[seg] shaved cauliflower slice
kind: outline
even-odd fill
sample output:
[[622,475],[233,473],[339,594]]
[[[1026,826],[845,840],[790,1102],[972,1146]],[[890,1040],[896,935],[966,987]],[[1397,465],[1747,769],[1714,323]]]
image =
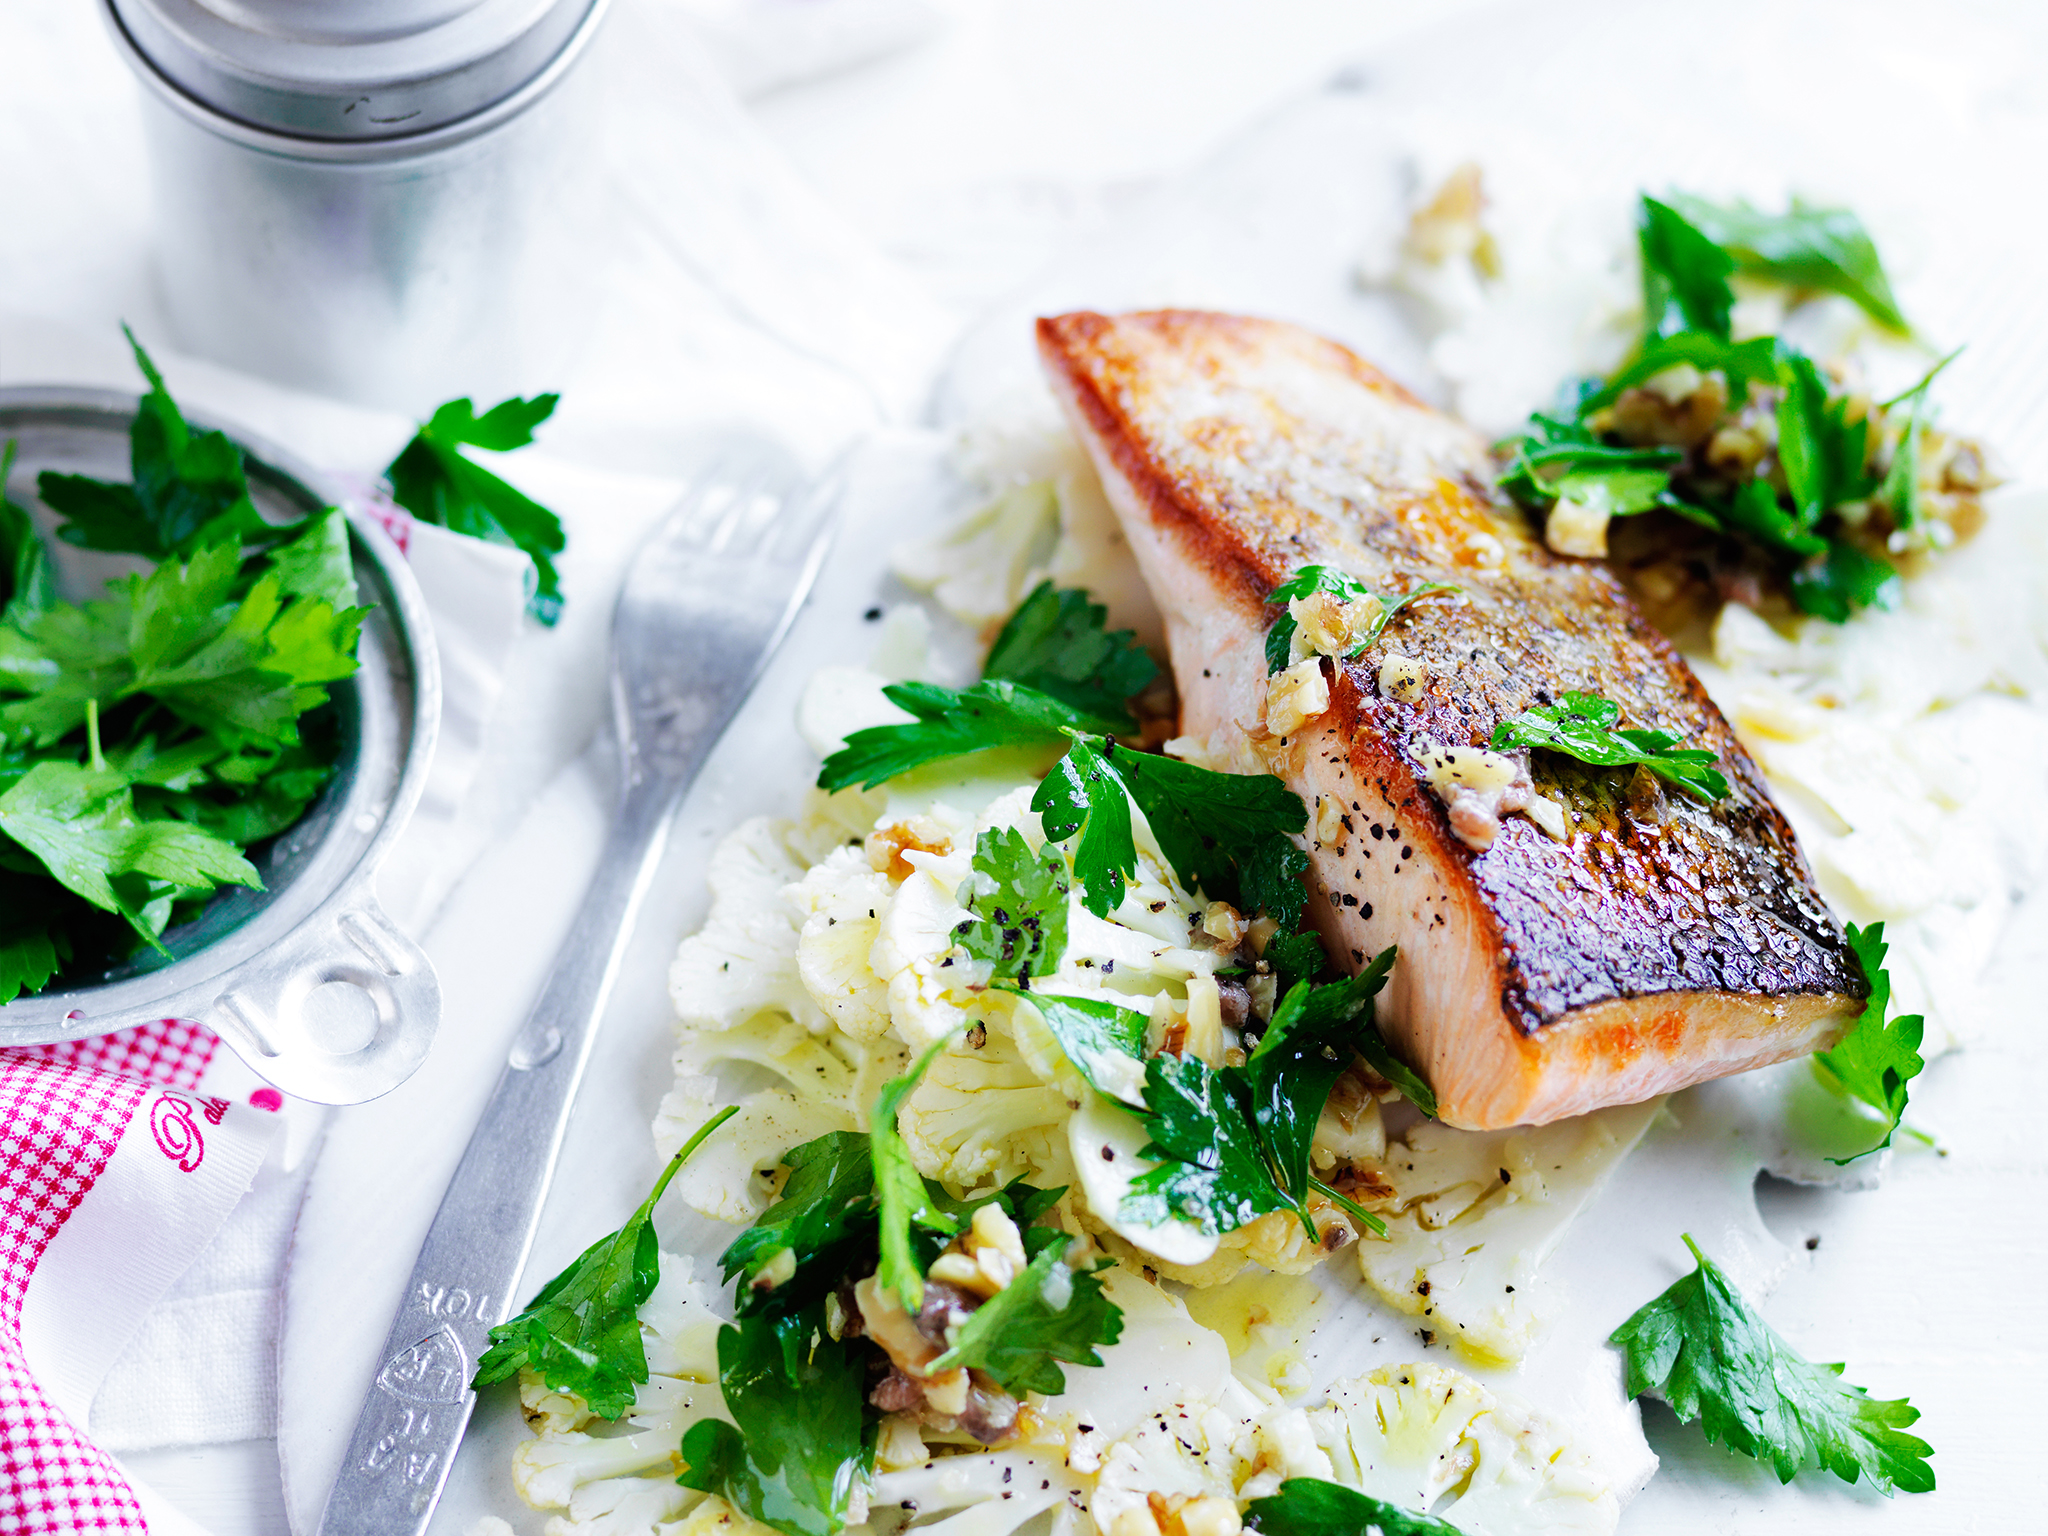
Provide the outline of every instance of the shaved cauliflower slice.
[[1454,1370],[1421,1364],[1385,1367],[1331,1387],[1327,1402],[1305,1415],[1316,1439],[1331,1461],[1334,1480],[1405,1508],[1431,1511],[1471,1536],[1518,1536],[1529,1531],[1611,1533],[1619,1523],[1620,1505],[1609,1477],[1548,1418]]
[[979,1032],[937,1056],[904,1105],[898,1124],[920,1172],[964,1188],[1030,1175],[1041,1187],[1072,1183],[1072,1165],[1067,1153],[1065,1122],[1074,1105],[1059,1089],[1045,1085],[1024,1061],[1001,1023],[989,1023]]
[[1123,1312],[1123,1329],[1116,1342],[1101,1346],[1102,1367],[1065,1366],[1066,1392],[1043,1401],[1038,1410],[1044,1420],[1087,1427],[1104,1442],[1113,1442],[1134,1431],[1161,1407],[1159,1386],[1170,1382],[1178,1401],[1204,1408],[1239,1394],[1226,1344],[1220,1335],[1192,1319],[1183,1300],[1140,1276],[1135,1269],[1121,1264],[1102,1272],[1105,1296]]
[[600,1436],[578,1431],[542,1435],[518,1445],[512,1456],[513,1485],[523,1500],[536,1509],[569,1509],[578,1490],[593,1483],[672,1468],[674,1453],[684,1431],[700,1419],[724,1413],[722,1396],[715,1385],[653,1376],[640,1387],[631,1423],[639,1427],[631,1434]]
[[937,1458],[914,1467],[878,1473],[871,1504],[880,1509],[895,1507],[913,1512],[908,1530],[943,1532],[948,1536],[1006,1536],[1053,1510],[1049,1536],[1072,1536],[1089,1529],[1085,1519],[1088,1479],[1074,1472],[1058,1454],[1035,1450],[1011,1450]]
[[694,1257],[661,1251],[657,1286],[638,1310],[650,1376],[689,1377],[703,1382],[718,1380],[716,1345],[718,1331],[728,1319],[710,1289],[696,1278]]
[[1383,1299],[1483,1364],[1514,1364],[1529,1350],[1557,1299],[1538,1273],[1576,1216],[1590,1202],[1660,1110],[1661,1101],[1607,1109],[1544,1127],[1479,1134],[1424,1121],[1390,1146],[1383,1171],[1396,1192],[1386,1241],[1368,1240],[1357,1245],[1362,1276]]
[[1113,1444],[1104,1457],[1090,1511],[1102,1532],[1116,1531],[1120,1517],[1131,1511],[1148,1511],[1155,1496],[1175,1506],[1181,1500],[1216,1498],[1236,1504],[1238,1484],[1249,1470],[1255,1451],[1254,1424],[1214,1406],[1180,1405],[1160,1411],[1131,1434]]
[[871,952],[896,891],[887,876],[871,867],[864,849],[841,845],[783,892],[784,898],[802,917],[797,954],[798,975],[811,997],[847,1035],[864,1042],[880,1038],[891,1029],[887,984],[873,971]]
[[796,823],[759,816],[746,822],[716,845],[707,876],[712,895],[711,911],[702,929],[682,942],[671,966],[669,987],[681,1027],[702,1032],[729,1029],[771,1009],[810,1027],[824,1029],[827,1020],[804,986],[797,969],[799,926],[795,915],[781,897],[783,888],[803,878],[812,860],[797,844],[800,833]]
[[[769,1174],[789,1148],[832,1130],[860,1130],[849,1110],[841,1109],[823,1115],[784,1089],[765,1089],[742,1101],[738,1114],[711,1133],[674,1177],[672,1188],[694,1210],[713,1219],[740,1224],[751,1222],[767,1206],[773,1187]],[[713,1082],[707,1077],[684,1077],[665,1098],[653,1126],[657,1150],[664,1158],[672,1155],[711,1115]]]
[[667,1477],[630,1476],[587,1483],[574,1490],[564,1514],[551,1517],[544,1527],[544,1536],[652,1536],[656,1529],[674,1530],[668,1523],[679,1519],[706,1498],[702,1493],[687,1489]]
[[1059,536],[1058,492],[1050,481],[1039,480],[1006,488],[974,512],[937,535],[901,545],[893,552],[892,565],[897,575],[911,588],[929,593],[949,613],[975,628],[993,626],[1008,618],[1031,585],[1042,576]]

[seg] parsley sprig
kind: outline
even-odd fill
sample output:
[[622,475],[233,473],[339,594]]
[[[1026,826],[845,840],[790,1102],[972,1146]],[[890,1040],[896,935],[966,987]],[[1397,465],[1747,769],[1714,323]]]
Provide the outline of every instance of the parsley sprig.
[[[1897,593],[1897,572],[1879,550],[1853,537],[1840,512],[1876,503],[1896,529],[1912,528],[1919,517],[1918,452],[1927,381],[1893,402],[1864,409],[1831,383],[1812,360],[1776,337],[1733,338],[1734,277],[1738,272],[1800,289],[1845,295],[1885,328],[1904,335],[1908,330],[1872,240],[1852,212],[1795,203],[1782,215],[1676,195],[1642,198],[1638,229],[1643,279],[1644,331],[1634,353],[1611,378],[1574,390],[1560,412],[1534,415],[1521,437],[1508,444],[1502,486],[1529,510],[1547,515],[1566,503],[1612,518],[1664,510],[1750,546],[1775,564],[1800,610],[1839,624],[1860,608],[1890,605]],[[1777,473],[1768,459],[1742,473],[1663,444],[1621,440],[1605,422],[1622,394],[1682,364],[1723,378],[1730,409],[1741,408],[1759,388],[1771,392]],[[1900,407],[1909,413],[1888,472],[1878,477],[1868,467],[1884,411]]]
[[509,398],[478,416],[468,397],[442,404],[386,469],[394,500],[420,519],[484,541],[521,549],[532,563],[527,609],[541,624],[556,624],[564,604],[554,560],[567,546],[560,518],[478,463],[465,449],[504,453],[532,443],[534,430],[554,412],[559,396],[546,393],[531,399]]
[[1884,1134],[1871,1147],[1848,1158],[1829,1158],[1842,1165],[1888,1147],[1900,1126],[1908,1100],[1908,1084],[1925,1065],[1918,1051],[1924,1033],[1924,1017],[1909,1014],[1887,1021],[1892,984],[1883,963],[1888,950],[1882,922],[1859,928],[1851,923],[1846,930],[1846,938],[1871,988],[1865,1006],[1855,1025],[1837,1046],[1814,1056],[1816,1067],[1829,1086],[1871,1107],[1884,1117]]
[[998,1206],[1020,1227],[1027,1268],[969,1316],[928,1372],[972,1368],[1013,1394],[1065,1391],[1062,1363],[1101,1365],[1098,1347],[1119,1338],[1123,1318],[1094,1271],[1066,1266],[1070,1235],[1040,1222],[1066,1191],[1015,1183],[977,1198],[961,1199],[917,1173],[896,1120],[922,1073],[951,1040],[941,1039],[877,1097],[869,1134],[834,1132],[788,1151],[782,1159],[789,1172],[779,1196],[721,1257],[726,1280],[739,1280],[735,1322],[719,1335],[720,1389],[732,1420],[707,1419],[692,1426],[682,1440],[683,1485],[719,1494],[750,1517],[792,1536],[835,1536],[848,1522],[855,1490],[870,1480],[879,1414],[866,1397],[878,1351],[857,1336],[834,1335],[827,1294],[868,1273],[913,1315],[923,1299],[924,1277],[937,1253],[987,1205]]
[[677,1172],[706,1138],[738,1111],[732,1105],[706,1121],[665,1166],[646,1199],[619,1229],[599,1239],[541,1289],[523,1311],[490,1331],[490,1346],[480,1360],[470,1385],[479,1388],[513,1376],[523,1367],[532,1367],[550,1389],[581,1395],[597,1416],[617,1420],[632,1408],[636,1385],[648,1381],[648,1370],[637,1311],[659,1283],[660,1255],[651,1220],[653,1209]]
[[1261,1536],[1462,1536],[1456,1526],[1424,1513],[1416,1513],[1329,1480],[1294,1476],[1284,1481],[1275,1493],[1252,1501],[1245,1511],[1245,1526]]
[[1680,737],[1659,729],[1619,728],[1620,705],[1599,695],[1570,692],[1559,705],[1534,706],[1498,724],[1489,743],[1495,751],[1536,748],[1557,752],[1596,766],[1642,766],[1702,801],[1713,803],[1730,795],[1730,786],[1711,749],[1681,747]]
[[1698,1267],[1622,1323],[1609,1340],[1624,1351],[1627,1393],[1665,1400],[1683,1423],[1699,1419],[1708,1438],[1771,1466],[1784,1483],[1806,1466],[1818,1465],[1850,1483],[1863,1476],[1883,1493],[1931,1491],[1935,1487],[1930,1445],[1905,1431],[1920,1417],[1906,1400],[1880,1401],[1841,1379],[1842,1364],[1816,1365],[1803,1358],[1758,1315],[1688,1234],[1684,1237]]
[[[1316,1124],[1333,1086],[1364,1040],[1373,1042],[1374,1054],[1391,1060],[1371,1020],[1374,1001],[1397,954],[1390,946],[1357,976],[1322,985],[1303,980],[1292,986],[1243,1066],[1212,1067],[1197,1057],[1155,1056],[1147,1062],[1142,1117],[1151,1138],[1140,1154],[1162,1165],[1136,1178],[1122,1208],[1128,1217],[1153,1224],[1180,1218],[1213,1235],[1232,1231],[1272,1211],[1293,1210],[1314,1236],[1306,1200],[1319,1193],[1375,1232],[1385,1232],[1384,1222],[1312,1175],[1310,1153]],[[1433,1113],[1435,1100],[1422,1087],[1420,1106]]]
[[1126,882],[1136,872],[1137,852],[1129,811],[1132,802],[1142,811],[1160,849],[1184,887],[1247,910],[1267,912],[1291,930],[1304,910],[1307,857],[1289,838],[1306,827],[1307,815],[1300,797],[1275,776],[1220,773],[1157,754],[1135,751],[1115,742],[1075,736],[1068,754],[1041,783],[1030,806],[1041,815],[1048,838],[1060,842],[1077,835],[1073,867],[1089,911],[1105,917],[1121,902]]
[[1266,598],[1267,605],[1283,605],[1283,612],[1267,632],[1264,652],[1270,675],[1289,666],[1298,623],[1284,604],[1321,593],[1345,604],[1372,597],[1380,606],[1377,615],[1347,655],[1357,657],[1370,647],[1404,609],[1427,596],[1458,591],[1454,585],[1428,582],[1400,595],[1377,592],[1363,582],[1335,568],[1317,564],[1304,564]]
[[830,792],[856,785],[868,789],[929,763],[1002,747],[1056,747],[1072,732],[1112,735],[1136,730],[1127,701],[1150,685],[1158,670],[1130,631],[1109,631],[1106,608],[1088,601],[1085,593],[1059,589],[1045,581],[1030,594],[1010,618],[992,646],[980,681],[965,690],[918,682],[892,684],[882,690],[887,699],[913,716],[913,721],[856,730],[822,765],[817,784]]
[[1032,976],[1044,976],[1057,968],[1066,949],[1070,879],[1066,863],[1057,846],[1048,842],[1035,855],[1023,835],[1014,828],[984,830],[978,837],[969,879],[962,885],[958,900],[972,915],[955,927],[954,942],[970,956],[991,962],[993,978],[1019,981],[1028,988]]

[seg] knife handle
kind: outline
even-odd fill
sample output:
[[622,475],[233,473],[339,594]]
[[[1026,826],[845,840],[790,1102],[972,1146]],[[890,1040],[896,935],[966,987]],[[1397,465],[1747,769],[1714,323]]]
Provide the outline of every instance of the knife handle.
[[665,845],[668,828],[688,780],[639,780],[628,787],[587,896],[446,1191],[420,1251],[318,1527],[320,1536],[394,1536],[423,1529],[445,1482],[476,1399],[468,1384],[492,1329],[516,1310],[512,1293],[529,1254],[572,1104],[641,903]]

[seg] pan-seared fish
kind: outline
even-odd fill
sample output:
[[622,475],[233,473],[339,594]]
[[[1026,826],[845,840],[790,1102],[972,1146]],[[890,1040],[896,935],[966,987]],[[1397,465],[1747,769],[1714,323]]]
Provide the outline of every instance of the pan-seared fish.
[[[1391,1046],[1430,1080],[1446,1122],[1475,1129],[1542,1123],[1826,1048],[1848,1027],[1868,989],[1756,767],[1680,656],[1638,613],[1604,565],[1553,556],[1495,491],[1485,446],[1469,429],[1425,405],[1341,346],[1285,324],[1217,314],[1171,311],[1128,315],[1068,314],[1038,324],[1043,363],[1100,473],[1166,619],[1186,735],[1279,773],[1314,807],[1310,912],[1330,949],[1355,968],[1388,943],[1401,949],[1379,1016]],[[1530,754],[1536,804],[1562,841],[1524,814],[1457,824],[1429,773],[1446,748],[1484,747],[1499,721],[1574,690],[1616,700],[1625,725],[1665,729],[1717,753],[1733,794],[1711,807],[1639,770],[1594,768],[1546,751]],[[1286,736],[1267,731],[1266,631],[1286,610],[1265,600],[1305,562],[1337,567],[1387,594],[1438,581],[1461,589],[1408,607],[1362,657],[1321,663],[1328,708]]]

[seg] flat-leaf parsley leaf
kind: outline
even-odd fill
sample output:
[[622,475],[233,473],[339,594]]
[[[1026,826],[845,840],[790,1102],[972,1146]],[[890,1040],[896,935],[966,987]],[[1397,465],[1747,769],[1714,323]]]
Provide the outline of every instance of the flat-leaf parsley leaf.
[[1535,706],[1498,724],[1489,743],[1495,752],[1534,747],[1557,752],[1595,766],[1641,765],[1709,804],[1729,796],[1731,786],[1716,766],[1717,756],[1708,749],[1680,747],[1680,738],[1663,730],[1618,728],[1619,704],[1599,696],[1571,691],[1560,705]]
[[1841,1379],[1842,1364],[1816,1365],[1798,1354],[1750,1306],[1689,1235],[1684,1237],[1698,1267],[1630,1317],[1610,1338],[1625,1353],[1627,1393],[1663,1399],[1683,1423],[1699,1419],[1708,1438],[1772,1466],[1783,1483],[1813,1463],[1851,1483],[1863,1475],[1882,1493],[1931,1491],[1935,1487],[1930,1445],[1905,1431],[1920,1417],[1906,1400],[1877,1401]]

